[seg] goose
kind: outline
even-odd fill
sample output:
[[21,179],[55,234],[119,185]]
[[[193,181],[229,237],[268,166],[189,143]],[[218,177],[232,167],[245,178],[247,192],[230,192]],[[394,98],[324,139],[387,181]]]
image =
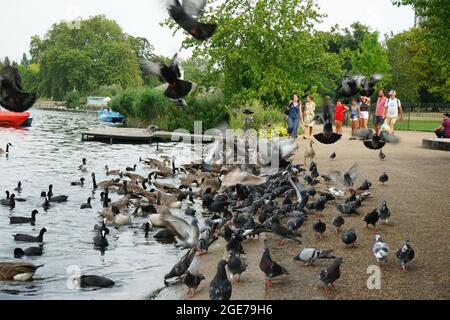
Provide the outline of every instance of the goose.
[[304,163],[306,166],[306,162],[307,158],[311,159],[312,161],[314,158],[316,153],[313,147],[314,141],[312,140],[310,140],[310,145],[309,149],[305,150],[304,157]]
[[133,167],[127,167],[126,170],[128,172],[135,172],[136,170],[137,165],[135,163]]
[[127,173],[124,173],[124,177],[125,176],[129,178],[133,181],[137,181],[138,183],[142,183],[142,182],[147,179],[146,178],[138,174],[134,174],[129,172],[125,172]]
[[[46,195],[44,195],[44,197],[49,196],[47,197],[52,197],[53,195],[53,185],[51,185],[53,184],[49,185],[49,189]],[[42,192],[41,195],[42,197]]]
[[95,225],[94,227],[94,231],[98,232],[102,232],[100,231],[105,230],[107,236],[109,234],[109,230],[106,226],[107,219],[105,218],[102,219],[102,224],[100,225]]
[[14,146],[10,143],[7,143],[6,145],[6,149],[4,150],[0,148],[0,155],[6,154],[6,156],[9,152],[9,147]]
[[37,266],[30,263],[24,262],[0,262],[0,281],[27,281],[31,280],[34,274],[38,268],[42,267],[42,265]]
[[196,218],[190,224],[185,220],[176,216],[170,215],[162,215],[162,219],[166,224],[168,229],[174,233],[178,239],[180,243],[180,247],[184,249],[189,248],[197,248],[199,241],[199,233],[198,222]]
[[165,168],[165,167],[164,163],[156,159],[150,158],[148,158],[144,160],[143,163],[150,167],[150,168],[155,169],[161,170],[161,169]]
[[155,154],[159,155],[157,154],[162,154],[164,152],[162,148],[161,150],[159,147],[159,142],[157,142],[157,146],[155,152]]
[[81,205],[80,208],[81,209],[92,209],[91,201],[91,197],[90,196],[87,200],[87,202]]
[[13,189],[15,190],[13,191],[19,192],[17,193],[21,193],[22,189],[22,183],[23,182],[19,181],[17,187]]
[[10,217],[10,224],[16,224],[31,223],[33,226],[35,223],[35,217],[38,212],[37,210],[33,210],[31,214],[31,217],[19,217],[21,216]]
[[84,186],[84,184],[85,178],[80,178],[80,180],[75,182],[71,182],[71,184],[70,182],[71,186]]
[[27,248],[24,250],[21,248],[15,248],[14,251],[14,258],[20,258],[24,256],[41,256],[43,252],[43,246],[42,244],[36,247],[31,247]]
[[114,286],[115,282],[112,280],[102,276],[92,275],[82,275],[79,280],[80,282],[80,287],[82,288],[91,287],[106,288],[110,288]]
[[52,196],[50,197],[48,194],[48,201],[51,202],[59,203],[66,202],[68,200],[68,196],[64,195]]
[[6,193],[6,198],[0,200],[0,204],[4,206],[10,206],[11,199],[10,196],[10,192],[8,191],[4,192]]
[[131,216],[130,216],[127,214],[121,213],[117,207],[113,206],[112,205],[111,209],[113,216],[112,222],[116,225],[126,225],[131,224]]
[[121,173],[121,171],[119,170],[109,170],[109,169],[108,165],[105,165],[105,172],[107,176],[110,175],[115,175],[119,176]]
[[103,181],[97,184],[96,180],[96,176],[95,173],[93,173],[91,174],[92,180],[93,190],[95,190],[98,188],[102,188],[100,189],[115,187],[120,187],[120,180],[119,178],[106,181]]
[[38,236],[33,236],[26,234],[19,234],[13,235],[15,241],[32,242],[43,242],[43,238],[44,234],[47,230],[46,228],[42,228],[40,231]]
[[86,158],[84,158],[82,159],[82,163],[79,167],[79,170],[83,171],[87,171],[88,167],[87,165],[87,161]]

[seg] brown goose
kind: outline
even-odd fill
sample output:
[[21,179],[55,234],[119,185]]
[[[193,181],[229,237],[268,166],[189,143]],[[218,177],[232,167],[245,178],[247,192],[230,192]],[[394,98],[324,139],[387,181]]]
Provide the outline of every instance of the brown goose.
[[31,280],[34,274],[38,268],[43,265],[36,266],[30,263],[24,262],[0,262],[0,281],[27,281]]
[[121,170],[109,170],[109,169],[108,165],[105,165],[105,171],[106,175],[115,175],[119,176],[121,174]]

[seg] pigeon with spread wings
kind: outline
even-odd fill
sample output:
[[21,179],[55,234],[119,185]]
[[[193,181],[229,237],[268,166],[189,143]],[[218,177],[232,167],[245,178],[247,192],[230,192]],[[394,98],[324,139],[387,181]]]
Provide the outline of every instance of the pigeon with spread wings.
[[324,144],[333,144],[337,142],[337,141],[341,139],[342,135],[333,132],[331,112],[331,110],[329,110],[329,106],[328,107],[324,108],[323,119],[323,132],[318,134],[315,134],[314,137],[315,139]]
[[352,188],[357,178],[359,173],[358,170],[359,167],[357,163],[356,163],[352,165],[352,166],[347,172],[343,173],[339,171],[334,171],[330,172],[328,176],[333,180],[349,188]]
[[140,66],[143,72],[149,74],[154,74],[158,76],[161,80],[168,83],[168,87],[165,92],[165,96],[173,100],[177,100],[183,98],[189,94],[193,87],[193,83],[191,82],[180,79],[181,73],[177,61],[177,55],[175,55],[172,60],[169,66],[161,62],[156,61],[140,60]]
[[176,235],[176,236],[180,242],[181,247],[186,248],[197,248],[199,243],[199,232],[198,223],[196,219],[193,220],[191,224],[190,224],[185,220],[176,216],[168,214],[163,214],[162,218],[165,223],[167,227],[172,233]]
[[35,93],[26,93],[22,91],[21,81],[21,77],[18,71],[14,68],[10,66],[5,66],[0,72],[0,105],[6,109],[15,112],[24,112],[32,107],[37,98]]
[[196,39],[204,41],[211,37],[215,31],[218,25],[211,23],[202,23],[197,20],[203,11],[207,1],[205,0],[183,0],[181,5],[180,0],[169,0],[168,3],[168,10],[171,17],[177,24]]

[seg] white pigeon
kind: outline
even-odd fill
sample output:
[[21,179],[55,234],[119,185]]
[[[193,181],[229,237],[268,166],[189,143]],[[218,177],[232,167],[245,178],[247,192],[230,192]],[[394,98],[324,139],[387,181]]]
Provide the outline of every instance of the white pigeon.
[[389,248],[387,244],[388,243],[383,242],[381,236],[377,234],[375,237],[375,241],[373,247],[373,253],[376,258],[378,263],[380,263],[380,261],[385,261],[386,263],[389,252]]

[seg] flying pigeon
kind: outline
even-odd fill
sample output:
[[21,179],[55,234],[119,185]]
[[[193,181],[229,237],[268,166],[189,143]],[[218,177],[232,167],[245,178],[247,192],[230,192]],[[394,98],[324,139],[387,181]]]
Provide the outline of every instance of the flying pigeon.
[[406,272],[408,271],[406,267],[406,264],[413,260],[414,258],[415,253],[413,248],[411,247],[410,242],[409,240],[404,240],[403,243],[402,247],[397,251],[396,255],[401,265],[403,271]]
[[328,176],[333,180],[349,188],[352,188],[357,178],[359,173],[358,170],[359,168],[357,163],[356,163],[352,165],[352,166],[347,172],[343,173],[339,171],[334,171],[330,172]]
[[382,261],[387,261],[387,257],[389,253],[389,248],[387,244],[382,240],[381,236],[377,234],[375,237],[375,240],[372,251],[379,264],[381,260]]
[[179,0],[170,0],[168,10],[169,14],[174,21],[187,32],[195,38],[202,41],[206,40],[211,37],[217,28],[217,24],[210,24],[202,23],[198,22],[198,18],[201,14],[206,4],[207,0],[183,0],[182,5]]
[[331,253],[335,250],[322,250],[314,248],[304,248],[303,250],[296,255],[293,259],[293,260],[297,261],[301,261],[305,263],[305,266],[309,266],[313,264],[317,259],[333,259],[337,257],[331,255]]
[[13,112],[22,112],[26,111],[32,107],[37,98],[36,93],[29,93],[23,92],[21,81],[21,77],[18,71],[14,68],[10,66],[5,66],[0,72],[0,105],[6,109]]
[[267,286],[272,286],[272,278],[285,274],[289,275],[289,272],[283,267],[277,263],[273,261],[272,260],[270,256],[270,252],[268,248],[265,248],[260,262],[260,269],[264,272],[266,276],[266,280],[265,282]]
[[315,139],[324,144],[333,144],[337,142],[337,141],[341,139],[342,135],[333,132],[333,130],[331,118],[331,112],[327,107],[325,110],[324,108],[323,118],[324,126],[323,124],[323,129],[322,133],[316,134],[314,136]]
[[140,60],[140,66],[144,73],[149,74],[154,74],[158,76],[161,80],[167,82],[169,85],[165,92],[165,96],[171,99],[175,100],[183,98],[189,94],[193,87],[193,83],[180,79],[181,75],[177,62],[177,55],[175,55],[172,60],[171,64],[168,66],[159,61]]
[[215,276],[211,282],[209,288],[209,296],[211,300],[230,300],[232,293],[232,287],[231,283],[227,277],[225,267],[227,263],[224,259],[218,262],[217,271]]

